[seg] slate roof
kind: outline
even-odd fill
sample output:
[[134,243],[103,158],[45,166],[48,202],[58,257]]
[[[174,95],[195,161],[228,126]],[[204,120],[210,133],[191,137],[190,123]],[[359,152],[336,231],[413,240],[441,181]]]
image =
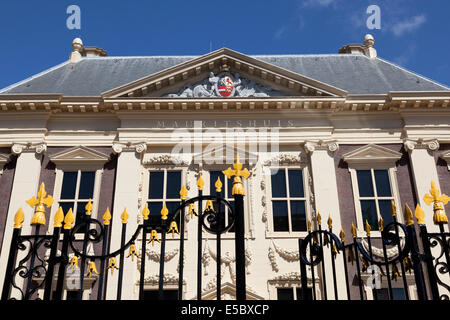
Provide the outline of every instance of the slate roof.
[[[449,88],[380,58],[370,59],[361,54],[326,54],[322,55],[252,55],[252,57],[344,90],[351,94],[386,94],[391,91],[449,91]],[[149,56],[147,57],[96,57],[84,58],[75,64],[68,61],[22,81],[0,90],[0,94],[37,93],[51,93],[62,94],[66,96],[100,96],[102,93],[192,59],[198,56]]]

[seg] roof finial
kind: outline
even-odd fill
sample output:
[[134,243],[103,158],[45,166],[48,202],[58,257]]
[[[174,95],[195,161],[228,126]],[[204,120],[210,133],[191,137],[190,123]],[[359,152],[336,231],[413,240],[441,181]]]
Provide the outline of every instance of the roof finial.
[[75,63],[79,62],[82,58],[83,44],[82,40],[79,38],[75,38],[72,43],[72,47],[73,51],[70,56],[69,60],[71,61],[69,62]]
[[375,48],[374,50],[374,45],[375,41],[373,36],[370,34],[366,34],[365,38],[364,39],[364,52],[367,57],[372,58],[376,58],[377,56],[377,52]]

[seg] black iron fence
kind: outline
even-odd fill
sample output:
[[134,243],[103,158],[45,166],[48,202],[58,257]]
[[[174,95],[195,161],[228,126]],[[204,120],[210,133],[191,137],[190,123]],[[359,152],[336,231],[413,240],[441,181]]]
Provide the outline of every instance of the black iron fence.
[[[117,291],[114,299],[122,298],[125,259],[139,257],[139,250],[143,256],[149,243],[160,242],[158,292],[157,299],[165,299],[164,282],[166,239],[167,235],[179,233],[178,290],[178,300],[184,299],[183,292],[185,256],[184,247],[185,215],[197,216],[198,228],[197,256],[195,261],[197,269],[197,300],[202,298],[202,230],[216,235],[217,255],[216,298],[221,299],[221,235],[234,226],[236,262],[236,299],[246,300],[243,188],[241,178],[247,178],[249,173],[237,160],[233,168],[223,172],[229,177],[234,176],[233,189],[234,205],[221,197],[222,182],[216,181],[216,195],[203,195],[203,181],[200,175],[197,182],[198,196],[187,200],[187,191],[184,186],[180,192],[181,205],[172,213],[163,205],[159,219],[150,219],[150,213],[147,207],[142,211],[142,221],[130,238],[126,239],[128,215],[126,209],[121,216],[122,224],[120,247],[112,252],[109,243],[111,236],[110,224],[112,218],[108,209],[105,213],[102,222],[91,217],[92,207],[91,201],[87,204],[85,217],[74,225],[74,215],[70,208],[65,215],[61,208],[55,213],[53,234],[42,234],[41,228],[45,223],[45,206],[51,206],[51,196],[47,196],[42,184],[37,197],[26,202],[36,208],[31,223],[34,227],[33,235],[21,235],[24,218],[22,210],[17,211],[1,299],[36,299],[38,290],[43,290],[43,300],[61,300],[71,270],[80,270],[76,275],[79,285],[76,291],[76,299],[82,299],[85,279],[95,277],[97,284],[96,300],[104,300],[109,274],[118,273]],[[366,221],[365,236],[360,235],[352,224],[352,242],[346,243],[344,230],[337,235],[333,232],[332,219],[328,219],[328,228],[323,229],[320,213],[313,221],[308,221],[308,235],[303,239],[299,239],[299,252],[301,291],[301,299],[308,300],[346,299],[350,300],[381,299],[396,299],[393,283],[400,281],[404,299],[412,299],[409,288],[413,286],[418,300],[448,300],[450,293],[449,253],[450,235],[443,227],[448,223],[443,206],[450,198],[440,194],[433,183],[429,194],[424,199],[429,204],[433,203],[434,221],[439,227],[439,232],[428,232],[424,219],[424,212],[418,205],[415,210],[416,226],[411,209],[406,205],[404,212],[404,223],[398,222],[394,205],[392,210],[393,221],[385,226],[381,218],[378,224],[380,236],[371,237],[371,228]],[[144,290],[146,259],[142,256],[140,262],[139,299],[145,299]],[[87,249],[90,243],[95,244],[98,254],[90,254]]]

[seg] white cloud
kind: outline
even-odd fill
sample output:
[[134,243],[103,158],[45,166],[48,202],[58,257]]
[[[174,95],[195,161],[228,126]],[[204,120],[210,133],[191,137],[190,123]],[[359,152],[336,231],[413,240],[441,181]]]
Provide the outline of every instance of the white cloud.
[[303,0],[301,4],[304,7],[327,7],[331,4],[337,0]]
[[423,24],[426,22],[426,16],[424,15],[421,15],[413,17],[409,20],[405,20],[397,23],[392,26],[392,30],[395,36],[400,36],[408,32],[411,32],[417,29]]

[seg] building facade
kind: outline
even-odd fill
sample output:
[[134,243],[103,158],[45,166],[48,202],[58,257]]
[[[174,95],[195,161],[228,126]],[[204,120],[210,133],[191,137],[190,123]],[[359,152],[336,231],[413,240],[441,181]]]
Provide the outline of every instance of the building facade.
[[[0,91],[0,284],[4,279],[16,211],[22,207],[25,217],[22,233],[31,233],[33,210],[25,201],[36,195],[42,182],[54,201],[46,213],[46,232],[52,234],[52,222],[60,206],[66,214],[70,207],[78,220],[84,213],[87,202],[92,199],[92,216],[100,219],[108,208],[112,212],[110,250],[120,246],[121,214],[126,209],[129,214],[127,238],[142,221],[141,211],[147,206],[151,216],[159,214],[164,205],[171,211],[179,205],[179,190],[186,185],[189,198],[197,195],[197,181],[200,174],[205,181],[204,194],[214,193],[217,178],[223,182],[223,197],[232,202],[232,181],[221,172],[234,164],[236,152],[250,173],[244,184],[246,196],[244,200],[247,292],[248,299],[300,298],[300,284],[298,239],[308,235],[308,220],[316,219],[319,211],[324,221],[331,217],[336,234],[341,230],[351,236],[353,223],[362,237],[367,220],[374,237],[380,236],[378,222],[381,217],[387,222],[392,221],[391,202],[395,202],[400,223],[405,204],[422,206],[428,230],[438,230],[433,221],[433,208],[423,201],[432,180],[442,193],[450,194],[450,89],[378,57],[372,37],[367,36],[363,44],[346,45],[336,54],[310,55],[270,55],[250,56],[225,48],[200,56],[108,57],[103,49],[83,46],[80,39],[74,39],[72,52],[68,61]],[[138,259],[125,259],[122,299],[137,299],[141,258],[146,258],[145,289],[150,297],[158,285],[158,244],[154,244]],[[197,224],[194,217],[186,216],[183,299],[196,299]],[[204,232],[202,246],[203,299],[215,299],[216,238]],[[234,234],[231,230],[222,236],[222,293],[224,299],[235,297]],[[172,240],[168,237],[166,253],[165,290],[178,289],[179,235]],[[117,272],[108,278],[106,299],[115,299],[117,276]],[[320,297],[328,290],[328,298],[346,299],[345,290],[336,297],[334,290],[316,286],[314,294]],[[95,281],[90,281],[83,295],[83,299],[96,299]],[[410,297],[416,297],[414,282],[408,278]],[[366,288],[367,297],[372,298],[372,289]],[[344,289],[343,280],[340,276],[337,283]],[[342,264],[336,263],[337,271],[342,270]],[[63,296],[70,299],[70,289]],[[351,294],[358,296],[355,286]]]

